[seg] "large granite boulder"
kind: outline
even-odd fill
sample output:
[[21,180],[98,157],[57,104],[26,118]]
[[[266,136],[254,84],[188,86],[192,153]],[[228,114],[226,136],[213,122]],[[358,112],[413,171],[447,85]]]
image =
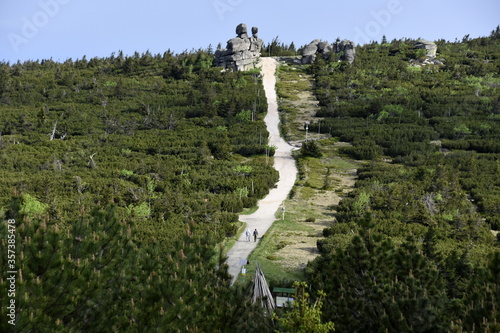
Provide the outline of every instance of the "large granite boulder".
[[340,39],[337,39],[336,43],[331,44],[327,42],[322,41],[317,38],[307,45],[302,49],[302,53],[301,64],[311,64],[317,58],[317,54],[321,54],[324,59],[328,58],[333,51],[336,54],[340,55],[340,60],[345,61],[352,63],[355,58],[355,47],[353,42],[346,40],[340,41]]
[[340,59],[347,62],[352,63],[355,59],[355,47],[354,42],[348,40],[344,40],[340,41],[340,39],[337,39],[336,43],[333,44],[334,49],[336,54],[341,54]]
[[315,61],[317,52],[318,52],[318,45],[321,41],[319,39],[315,39],[310,43],[302,49],[302,64],[309,64]]
[[328,55],[333,51],[333,47],[328,42],[324,42],[322,41],[318,43],[318,51],[320,54],[324,54]]
[[423,39],[419,39],[415,44],[415,48],[420,49],[425,49],[427,53],[426,52],[426,56],[432,58],[436,57],[437,50],[437,46],[434,42]]
[[259,57],[263,42],[258,36],[258,27],[252,27],[252,36],[248,38],[248,33],[246,24],[241,23],[236,28],[237,37],[230,39],[227,43],[226,49],[220,49],[215,52],[215,66],[221,67],[235,71],[244,71],[255,67],[255,65]]

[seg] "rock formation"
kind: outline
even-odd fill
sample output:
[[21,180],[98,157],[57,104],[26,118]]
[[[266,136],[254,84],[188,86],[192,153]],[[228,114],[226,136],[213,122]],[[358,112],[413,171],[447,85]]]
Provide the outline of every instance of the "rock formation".
[[355,58],[355,47],[353,41],[345,40],[341,41],[338,38],[335,43],[331,44],[322,41],[318,39],[316,39],[302,49],[302,58],[301,60],[302,64],[311,64],[315,60],[318,53],[321,54],[324,59],[327,59],[330,55],[333,52],[340,55],[340,60],[345,61],[352,63]]
[[302,49],[302,64],[308,64],[313,63],[316,58],[316,55],[318,51],[318,45],[321,41],[319,39],[315,39],[310,43]]
[[254,68],[260,53],[263,43],[263,42],[258,36],[258,27],[252,27],[252,36],[248,37],[247,25],[241,23],[236,28],[237,37],[230,39],[227,43],[226,49],[220,49],[215,52],[215,66],[217,66],[236,71],[245,71]]
[[425,49],[427,53],[426,56],[432,58],[436,57],[437,47],[435,43],[424,39],[420,39],[416,42],[415,47],[415,48],[420,49]]
[[410,66],[415,66],[419,67],[429,65],[444,65],[443,59],[436,59],[437,50],[437,46],[434,42],[428,41],[424,39],[419,39],[414,46],[417,49],[422,49],[426,51],[426,56],[415,59],[410,60]]
[[354,61],[355,57],[355,47],[354,42],[348,40],[344,40],[340,41],[340,39],[337,39],[336,43],[333,44],[335,53],[337,54],[341,53],[341,60],[350,62],[351,63]]

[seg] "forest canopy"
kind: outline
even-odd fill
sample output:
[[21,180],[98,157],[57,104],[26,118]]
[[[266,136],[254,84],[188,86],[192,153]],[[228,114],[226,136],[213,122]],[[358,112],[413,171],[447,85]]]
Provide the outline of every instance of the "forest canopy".
[[[107,206],[112,203],[121,217],[135,220],[146,238],[168,239],[185,228],[185,224],[191,220],[218,225],[218,239],[234,232],[234,223],[241,208],[252,206],[276,182],[277,173],[258,157],[274,152],[267,144],[267,132],[262,119],[267,107],[258,73],[221,73],[220,69],[212,67],[213,55],[201,50],[193,53],[153,55],[149,53],[125,57],[120,53],[107,58],[83,59],[61,63],[46,60],[12,64],[0,64],[0,134],[0,156],[3,172],[0,178],[1,204],[6,205],[15,188],[28,203],[40,202],[36,213],[47,213],[52,220],[64,225],[84,206],[91,207],[97,204]],[[237,171],[243,166],[252,171],[244,173]]]

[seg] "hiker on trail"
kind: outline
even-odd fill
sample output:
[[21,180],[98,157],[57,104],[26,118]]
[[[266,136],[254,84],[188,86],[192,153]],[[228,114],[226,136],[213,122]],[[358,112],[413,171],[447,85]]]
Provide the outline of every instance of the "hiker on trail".
[[250,241],[251,233],[249,229],[247,228],[245,233],[246,235],[246,241],[250,242],[248,241]]
[[258,234],[258,232],[256,228],[253,233],[254,238],[254,242],[256,242]]

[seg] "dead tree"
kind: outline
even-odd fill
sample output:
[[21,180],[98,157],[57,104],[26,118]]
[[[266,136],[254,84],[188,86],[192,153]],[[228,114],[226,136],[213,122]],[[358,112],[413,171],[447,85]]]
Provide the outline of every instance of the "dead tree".
[[96,153],[93,153],[93,154],[89,156],[90,161],[89,162],[88,164],[91,169],[96,168],[96,164],[93,158]]
[[55,138],[57,123],[57,119],[54,124],[52,132],[50,137],[50,141],[51,141]]

